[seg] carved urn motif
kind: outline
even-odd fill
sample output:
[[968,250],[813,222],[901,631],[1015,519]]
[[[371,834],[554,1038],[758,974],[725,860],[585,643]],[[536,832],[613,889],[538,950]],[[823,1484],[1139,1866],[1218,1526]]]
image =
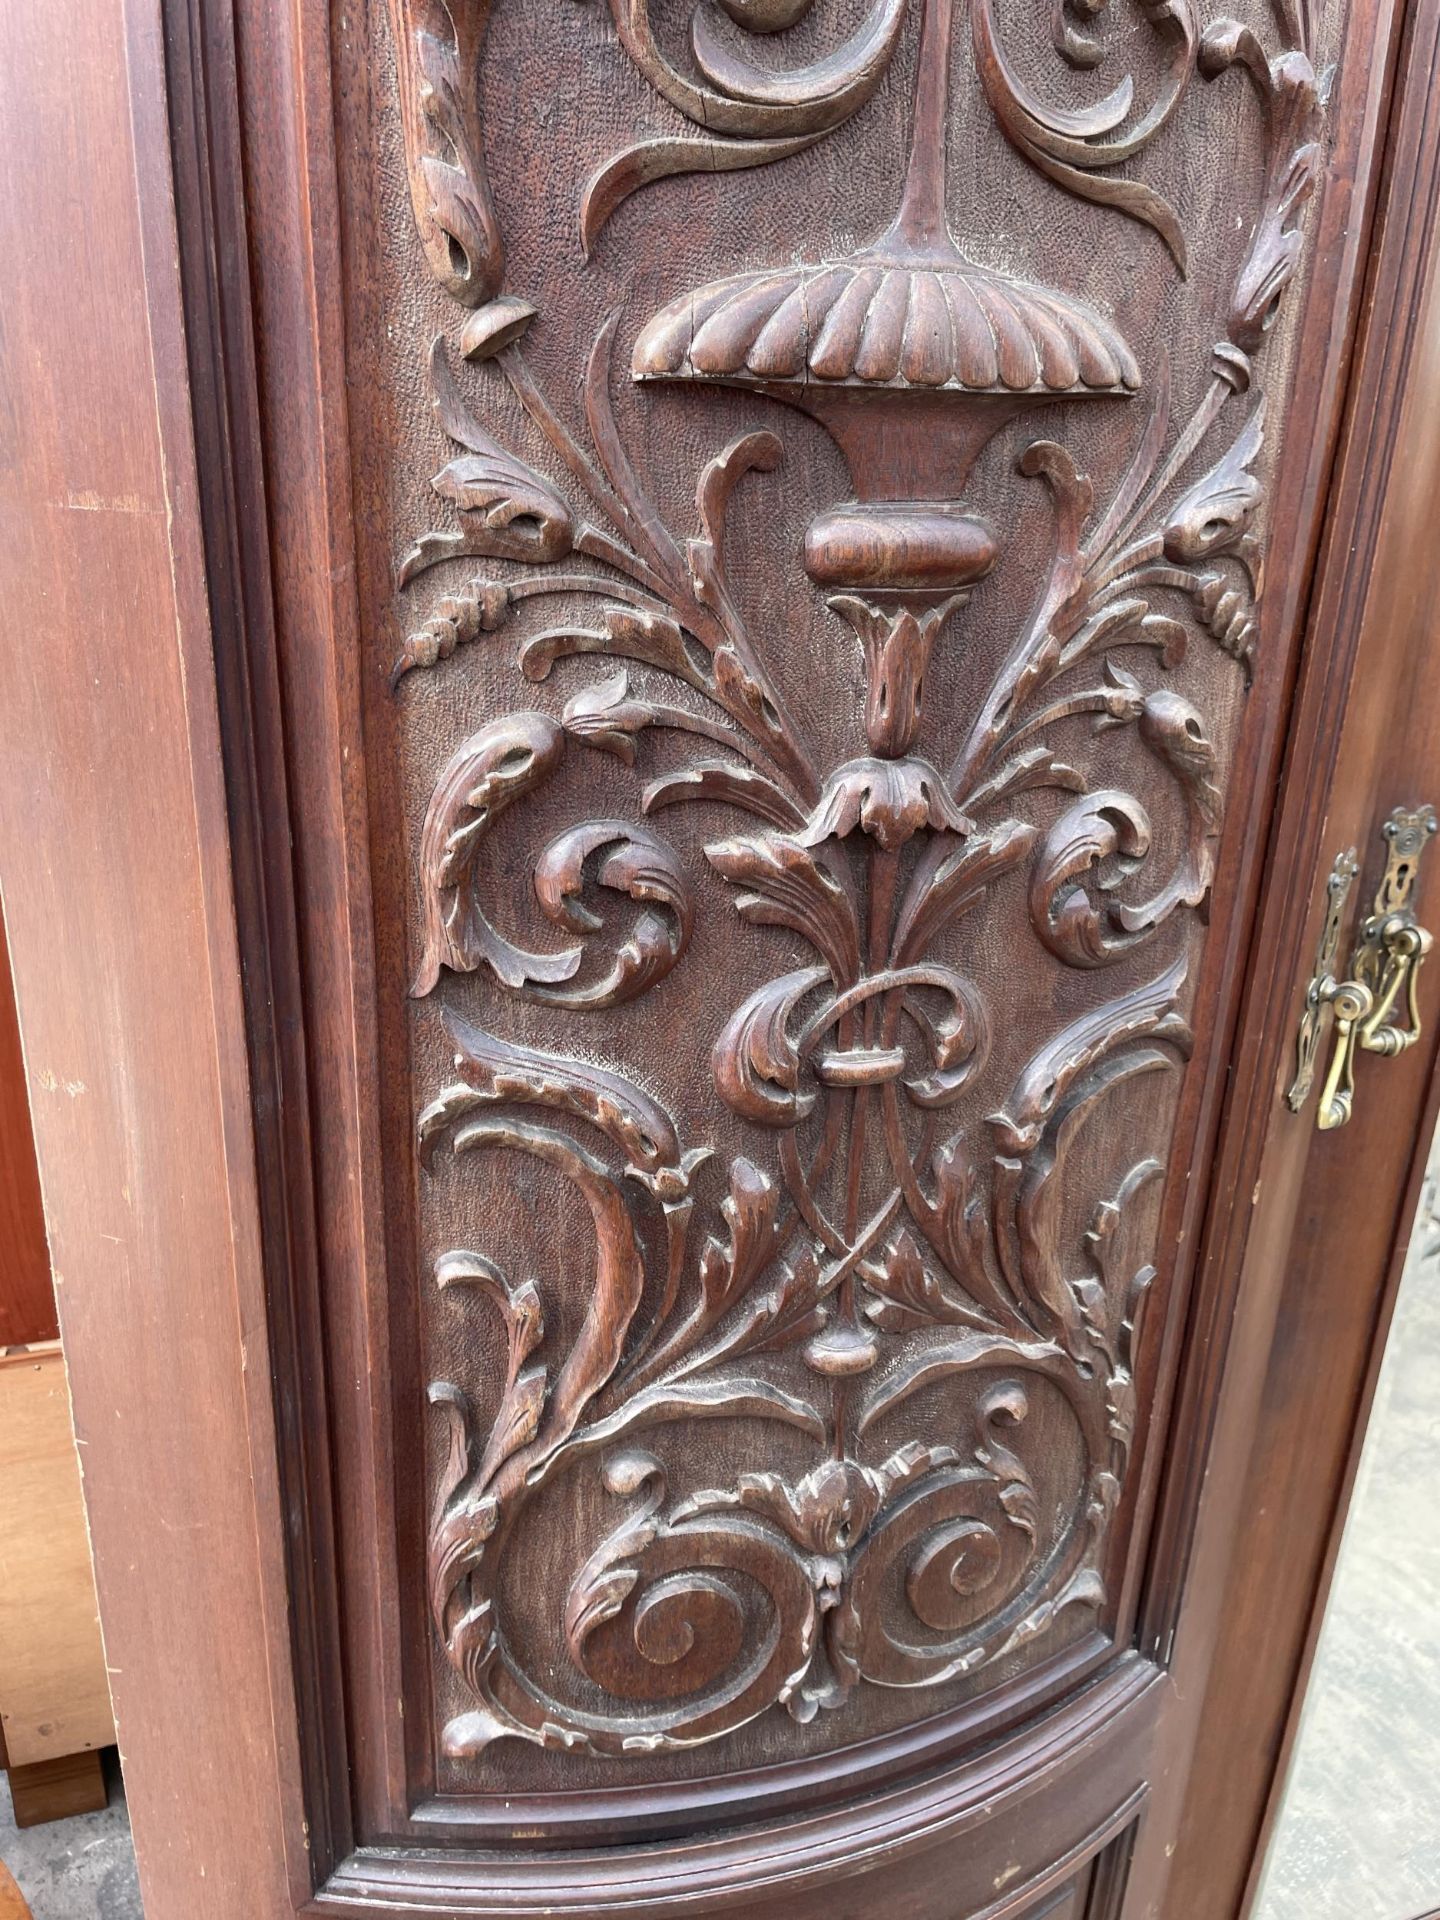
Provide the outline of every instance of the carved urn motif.
[[[1171,120],[1195,78],[1242,65],[1266,105],[1263,195],[1237,258],[1208,384],[1177,421],[1162,375],[1123,463],[1091,483],[1057,436],[1025,446],[1015,472],[1049,491],[1054,534],[1035,593],[975,635],[978,690],[920,736],[926,667],[949,619],[997,560],[998,536],[964,501],[985,445],[1023,410],[1128,398],[1141,386],[1136,357],[1113,323],[1075,297],[967,260],[946,216],[954,0],[923,0],[910,158],[894,223],[851,258],[755,268],[679,289],[633,342],[634,380],[745,389],[811,415],[842,451],[854,493],[809,519],[803,568],[859,639],[866,674],[863,750],[794,700],[795,652],[726,545],[734,489],[805,450],[751,425],[695,472],[696,523],[676,525],[638,471],[612,392],[620,312],[602,319],[572,394],[540,376],[526,334],[557,317],[507,290],[472,81],[488,8],[397,0],[414,87],[408,139],[421,245],[463,317],[458,371],[442,338],[431,346],[430,393],[451,452],[431,482],[443,515],[399,560],[398,588],[423,600],[393,667],[394,688],[510,631],[526,683],[563,682],[490,712],[436,770],[420,836],[417,1001],[439,1000],[452,1068],[417,1117],[423,1208],[450,1234],[445,1161],[521,1155],[593,1222],[593,1276],[562,1255],[532,1280],[447,1237],[434,1276],[454,1320],[494,1327],[504,1363],[486,1377],[465,1348],[428,1386],[447,1438],[435,1467],[426,1570],[431,1618],[449,1672],[439,1750],[460,1776],[501,1739],[627,1764],[734,1736],[779,1706],[803,1727],[848,1707],[862,1727],[878,1693],[917,1688],[938,1711],[987,1667],[998,1686],[1106,1620],[1136,1437],[1159,1196],[1190,1032],[1185,1016],[1221,830],[1236,690],[1210,720],[1215,674],[1180,674],[1192,634],[1249,668],[1260,583],[1264,400],[1239,401],[1300,245],[1292,223],[1317,165],[1315,75],[1296,47],[1272,59],[1233,21],[1202,30],[1189,0],[1141,0],[1165,73],[1144,110],[1129,77],[1084,111],[1045,107],[1005,61],[986,0],[968,0],[975,74],[1006,141],[1058,188],[1152,229],[1184,269],[1180,219],[1146,182],[1116,177]],[[587,254],[628,195],[678,173],[778,164],[838,132],[881,86],[913,0],[877,0],[843,46],[798,68],[751,65],[708,3],[690,22],[694,72],[674,66],[642,0],[610,0],[617,43],[670,116],[591,174],[578,209]],[[488,846],[533,806],[552,835],[533,860],[533,908],[553,929],[538,948],[512,935]],[[537,1535],[566,1580],[537,1659],[537,1609],[506,1573]],[[623,1010],[709,966],[703,1021],[665,1024]],[[736,33],[786,33],[807,9],[795,0],[720,0]],[[743,930],[722,955],[692,944],[702,888],[727,894]],[[612,816],[584,818],[596,754],[624,770]],[[523,441],[497,437],[486,407],[501,380],[524,416]],[[1104,52],[1056,16],[1062,57],[1093,66]],[[700,1048],[670,1086],[654,1033]],[[554,1016],[553,1034],[511,1021],[514,997]],[[726,1440],[698,1460],[685,1441],[697,1421]],[[700,851],[669,816],[704,807]],[[610,1517],[571,1533],[597,1490]]]
[[1080,301],[968,262],[950,230],[946,206],[946,165],[954,0],[927,0],[920,42],[909,165],[899,212],[886,234],[847,260],[730,275],[677,298],[652,318],[636,341],[632,366],[637,381],[680,380],[754,388],[816,417],[844,453],[858,497],[813,519],[805,542],[805,569],[817,586],[843,590],[829,604],[852,624],[866,649],[867,735],[873,752],[891,757],[908,752],[918,726],[925,665],[942,626],[994,564],[997,542],[987,525],[958,504],[975,461],[991,438],[1025,406],[1067,399],[1128,396],[1141,384],[1135,357],[1115,327]]

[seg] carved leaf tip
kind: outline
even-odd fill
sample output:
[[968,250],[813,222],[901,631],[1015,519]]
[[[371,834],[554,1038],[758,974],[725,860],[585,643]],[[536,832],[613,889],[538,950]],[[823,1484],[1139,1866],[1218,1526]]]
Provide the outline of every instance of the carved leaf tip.
[[477,578],[461,594],[444,596],[420,627],[408,635],[390,671],[390,690],[394,693],[404,675],[414,669],[428,669],[453,656],[458,647],[499,629],[509,617],[514,604],[509,588],[500,581]]
[[478,363],[494,357],[523,337],[539,311],[534,304],[518,296],[501,295],[473,311],[466,319],[460,335],[460,348],[465,358]]
[[475,419],[464,402],[441,336],[432,343],[429,366],[434,411],[447,436],[466,451],[444,465],[430,482],[435,493],[455,507],[460,524],[458,530],[426,533],[400,562],[399,584],[403,587],[425,569],[446,559],[468,555],[550,564],[567,556],[573,548],[577,530],[569,504],[547,480],[499,444]]
[[613,754],[632,768],[636,763],[636,737],[654,723],[654,711],[647,703],[629,698],[629,676],[623,668],[614,675],[583,688],[568,701],[563,711],[563,723],[567,731],[590,746]]

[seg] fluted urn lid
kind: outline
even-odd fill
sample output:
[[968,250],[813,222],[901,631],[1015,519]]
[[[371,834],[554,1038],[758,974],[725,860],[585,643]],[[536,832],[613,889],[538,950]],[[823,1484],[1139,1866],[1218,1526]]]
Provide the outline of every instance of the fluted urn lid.
[[1056,291],[1037,288],[971,264],[948,246],[920,258],[887,258],[875,251],[842,263],[749,272],[722,279],[670,303],[645,325],[634,348],[633,371],[637,380],[687,378],[740,384],[821,382],[852,387],[1049,395],[1128,394],[1141,384],[1135,358],[1115,327],[1078,301]]
[[954,0],[924,0],[910,155],[900,207],[889,231],[848,260],[745,272],[715,281],[670,303],[644,326],[634,349],[633,372],[637,380],[688,379],[768,387],[818,414],[826,390],[950,393],[1043,398],[1130,394],[1141,385],[1137,362],[1116,327],[1074,296],[971,263],[957,245],[946,215],[947,143]]

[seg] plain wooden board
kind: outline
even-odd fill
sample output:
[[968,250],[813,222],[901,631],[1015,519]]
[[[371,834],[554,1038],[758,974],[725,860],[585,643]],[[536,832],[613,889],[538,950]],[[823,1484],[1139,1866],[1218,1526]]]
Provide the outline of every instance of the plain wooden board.
[[15,1827],[23,1829],[99,1811],[107,1806],[108,1794],[100,1757],[89,1749],[22,1767],[11,1767],[9,1779]]
[[58,1342],[0,1356],[0,1711],[11,1768],[18,1768],[111,1743],[114,1734],[63,1362]]

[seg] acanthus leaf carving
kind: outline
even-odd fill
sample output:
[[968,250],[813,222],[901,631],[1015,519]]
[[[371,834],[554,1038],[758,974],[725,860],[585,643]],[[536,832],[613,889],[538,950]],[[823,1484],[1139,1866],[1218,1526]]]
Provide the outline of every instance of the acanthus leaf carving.
[[1077,1017],[1033,1056],[1017,1081],[1010,1102],[991,1118],[1006,1151],[1022,1156],[1032,1151],[1041,1139],[1045,1126],[1077,1081],[1117,1048],[1135,1041],[1151,1038],[1166,1039],[1186,1051],[1191,1033],[1177,1006],[1187,966],[1179,959],[1155,979]]
[[683,1153],[673,1122],[656,1101],[622,1075],[580,1060],[568,1060],[502,1039],[449,1014],[444,1022],[453,1046],[458,1080],[423,1111],[418,1122],[421,1153],[429,1158],[438,1140],[464,1117],[480,1109],[505,1102],[549,1109],[590,1122],[627,1156],[625,1172],[664,1199],[677,1199],[688,1190],[690,1173],[697,1161],[697,1149]]
[[1108,890],[1120,884],[1143,860],[1150,848],[1151,824],[1143,806],[1129,793],[1103,789],[1086,794],[1069,806],[1051,828],[1032,876],[1030,899],[1032,923],[1050,951],[1074,966],[1097,967],[1119,958],[1129,943],[1107,937],[1098,913],[1076,881],[1078,876],[1112,858],[1118,871],[1100,884]]
[[526,953],[502,936],[483,914],[474,877],[476,855],[496,819],[512,804],[552,775],[563,751],[564,735],[543,713],[520,712],[492,722],[458,749],[441,773],[426,816],[421,849],[421,872],[425,895],[425,949],[411,992],[420,998],[434,990],[444,966],[463,972],[487,963],[504,983],[516,989],[539,981],[551,984],[572,978],[581,961],[578,947],[547,954]]
[[535,892],[551,919],[586,934],[599,931],[602,922],[580,903],[589,856],[602,853],[595,875],[599,887],[625,895],[643,906],[630,937],[619,948],[606,975],[581,987],[543,989],[536,995],[551,1004],[572,1009],[621,1005],[644,994],[666,977],[687,950],[694,917],[687,875],[674,851],[647,828],[618,820],[589,821],[558,836],[542,853],[535,868]]
[[1320,108],[1320,87],[1305,48],[1294,46],[1269,59],[1255,31],[1231,19],[1221,19],[1206,26],[1199,49],[1199,70],[1211,80],[1236,64],[1248,72],[1265,109],[1268,136],[1264,196],[1247,255],[1236,281],[1228,321],[1230,342],[1247,356],[1258,351],[1277,314],[1284,291],[1298,270],[1303,237],[1293,223],[1313,190],[1321,162],[1321,149],[1314,135]]
[[[786,636],[750,618],[726,560],[725,519],[736,486],[781,464],[782,436],[755,425],[699,468],[694,531],[671,527],[638,477],[611,397],[616,316],[601,326],[583,374],[578,431],[536,377],[523,342],[535,310],[488,279],[461,336],[472,370],[431,359],[437,418],[459,449],[431,483],[446,518],[401,563],[406,590],[463,555],[498,564],[436,599],[395,662],[394,681],[514,628],[516,665],[536,685],[565,661],[562,717],[525,709],[488,724],[441,770],[422,839],[425,945],[416,993],[434,992],[445,968],[584,1017],[654,990],[687,954],[697,886],[727,887],[736,912],[788,956],[707,1032],[715,1090],[755,1142],[714,1167],[657,1095],[614,1067],[513,1042],[447,1015],[457,1074],[420,1116],[421,1160],[437,1178],[436,1149],[526,1153],[582,1197],[597,1250],[588,1288],[557,1268],[515,1287],[480,1253],[444,1254],[435,1276],[456,1313],[481,1296],[506,1325],[507,1365],[486,1399],[444,1379],[430,1390],[447,1428],[428,1555],[432,1613],[467,1700],[442,1741],[459,1758],[503,1737],[616,1758],[718,1739],[778,1705],[806,1724],[868,1684],[931,1688],[1008,1659],[1070,1614],[1106,1606],[1109,1551],[1138,1419],[1138,1355],[1156,1262],[1124,1266],[1164,1161],[1148,1150],[1114,1183],[1076,1143],[1190,1052],[1183,1004],[1194,939],[1160,931],[1208,898],[1224,816],[1225,740],[1173,681],[1197,629],[1250,672],[1263,579],[1265,397],[1213,452],[1299,262],[1298,214],[1317,169],[1319,96],[1303,46],[1273,56],[1233,21],[1200,30],[1187,0],[1141,0],[1168,61],[1155,99],[1137,112],[1129,79],[1084,111],[1045,107],[1002,54],[987,0],[971,6],[979,75],[1006,137],[1056,185],[1154,226],[1184,269],[1180,219],[1148,185],[1118,175],[1175,117],[1193,76],[1245,66],[1268,115],[1264,185],[1200,403],[1177,423],[1163,363],[1126,473],[1097,487],[1058,438],[1030,442],[1017,469],[1050,493],[1054,556],[1032,611],[1000,645],[991,681],[958,722],[926,712],[926,675],[1000,546],[960,497],[985,444],[1029,405],[1121,404],[1142,385],[1139,362],[1113,322],[1072,296],[967,261],[944,205],[952,0],[923,0],[911,161],[895,226],[849,258],[734,271],[661,307],[632,344],[633,379],[729,385],[812,414],[840,448],[856,495],[811,519],[803,565],[859,652],[866,752],[813,738],[788,704]],[[592,177],[581,216],[586,250],[628,194],[673,172],[779,161],[841,125],[884,78],[910,0],[878,0],[844,47],[801,68],[747,61],[707,0],[692,20],[693,77],[658,48],[645,0],[610,0],[623,51],[698,133],[642,140]],[[584,760],[581,745],[636,782],[638,820],[590,819],[552,836],[533,867],[538,909],[580,944],[532,955],[492,925],[484,845],[498,816]],[[529,1672],[506,1633],[495,1567],[572,1471],[593,1472],[624,1514],[586,1542],[562,1612],[571,1675]],[[1012,909],[1060,967],[1131,982],[1064,1019],[1036,1004],[1034,1048],[1016,1071],[987,941]],[[772,1421],[815,1444],[815,1465],[675,1492],[662,1429],[693,1417],[758,1438]],[[691,803],[742,816],[690,869],[647,819]],[[467,393],[501,378],[522,406],[535,449],[511,453],[481,425]],[[631,928],[597,978],[579,979],[605,894],[630,902]],[[717,0],[739,31],[783,34],[806,12],[805,0]],[[899,494],[871,445],[899,431],[915,468]],[[1104,57],[1057,9],[1055,46],[1074,66]],[[961,1415],[941,1445],[913,1432],[932,1395]],[[1120,728],[1136,743],[1111,774],[1104,748]]]
[[483,136],[476,99],[479,59],[493,0],[392,0],[399,99],[413,209],[428,266],[446,292],[464,307],[479,307],[499,293],[504,271],[503,246],[485,164]]
[[1251,470],[1263,444],[1265,401],[1262,395],[1234,442],[1213,468],[1187,492],[1168,517],[1162,534],[1164,554],[1177,565],[1195,567],[1218,555],[1233,553],[1243,565],[1254,590],[1259,592],[1261,543],[1250,527],[1264,497],[1264,488]]
[[437,416],[446,434],[466,451],[442,467],[430,483],[439,497],[453,503],[461,523],[458,533],[427,533],[401,564],[399,581],[402,586],[439,560],[468,555],[550,564],[572,553],[576,530],[566,501],[549,483],[499,445],[470,415],[462,400],[440,338],[432,344],[430,375]]
[[[588,254],[613,212],[637,189],[685,171],[717,172],[769,164],[803,151],[855,114],[883,81],[906,17],[909,0],[876,0],[846,43],[807,66],[779,70],[745,60],[714,30],[712,0],[701,0],[692,17],[692,50],[700,81],[683,73],[662,52],[651,25],[649,0],[609,0],[621,46],[655,92],[701,132],[692,136],[650,138],[636,143],[604,163],[588,181],[582,200],[581,233]],[[757,8],[726,4],[725,11],[742,30],[766,35],[784,33],[807,13],[813,0],[795,0],[773,25]]]
[[[1008,138],[1033,166],[1076,196],[1116,209],[1153,228],[1164,240],[1183,274],[1186,266],[1186,244],[1178,217],[1168,201],[1140,179],[1110,177],[1109,170],[1137,156],[1170,122],[1194,71],[1198,40],[1197,22],[1189,0],[1144,0],[1140,9],[1153,29],[1171,41],[1165,80],[1155,101],[1128,129],[1124,127],[1134,99],[1134,81],[1128,74],[1105,98],[1083,111],[1049,109],[1017,78],[999,46],[990,0],[974,0],[972,18],[976,66],[991,105]],[[1084,41],[1083,65],[1097,66],[1104,53],[1095,39]],[[1062,36],[1059,49],[1069,57],[1075,43]]]
[[801,1061],[789,1024],[798,1002],[831,974],[826,967],[801,969],[764,983],[739,1006],[713,1045],[712,1060],[717,1089],[730,1108],[755,1125],[793,1127],[812,1110],[818,1094],[800,1088]]
[[859,972],[859,936],[854,901],[834,868],[796,836],[774,834],[739,838],[707,846],[706,855],[712,866],[730,883],[746,889],[735,897],[739,916],[749,924],[784,926],[804,936],[820,952],[837,984],[852,981]]
[[721,1208],[727,1233],[725,1243],[714,1237],[707,1239],[698,1261],[704,1331],[743,1295],[769,1264],[776,1250],[779,1195],[773,1182],[749,1161],[739,1156],[730,1168],[730,1191]]
[[830,839],[842,840],[858,830],[873,839],[883,852],[894,852],[921,830],[947,831],[964,836],[973,824],[956,806],[940,773],[926,761],[908,756],[903,759],[858,758],[841,766],[828,778],[816,810],[797,840],[801,847],[820,847]]
[[421,998],[432,992],[444,967],[463,974],[485,965],[504,986],[561,1008],[621,1005],[656,986],[678,962],[689,940],[693,916],[688,876],[671,849],[650,828],[619,820],[588,821],[557,836],[541,853],[534,871],[534,892],[541,909],[553,924],[586,940],[601,931],[602,921],[581,903],[588,864],[600,853],[594,880],[601,889],[626,895],[643,908],[629,938],[618,947],[608,971],[599,980],[578,983],[584,945],[544,953],[522,949],[495,929],[482,908],[478,863],[483,846],[500,814],[554,775],[564,753],[565,733],[543,713],[517,712],[492,722],[460,747],[443,770],[426,816],[419,859],[425,911],[425,949],[411,992]]
[[1171,773],[1187,801],[1187,852],[1173,879],[1144,905],[1117,901],[1114,910],[1117,922],[1133,935],[1145,935],[1163,923],[1179,906],[1198,907],[1207,899],[1213,879],[1217,847],[1223,822],[1223,794],[1217,779],[1217,753],[1198,708],[1171,688],[1151,691],[1144,699],[1138,725],[1139,736],[1154,757]]

